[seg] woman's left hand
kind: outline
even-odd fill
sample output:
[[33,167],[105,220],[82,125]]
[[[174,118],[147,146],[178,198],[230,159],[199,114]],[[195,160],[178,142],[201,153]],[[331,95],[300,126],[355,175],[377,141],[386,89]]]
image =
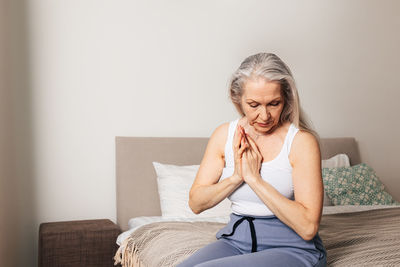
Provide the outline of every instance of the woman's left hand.
[[[246,140],[247,144],[248,142],[248,148],[246,148],[242,155],[242,175],[245,182],[249,184],[254,182],[261,178],[260,171],[262,160],[263,159],[258,147],[254,140],[247,134],[245,132]],[[244,128],[243,131],[244,133]]]

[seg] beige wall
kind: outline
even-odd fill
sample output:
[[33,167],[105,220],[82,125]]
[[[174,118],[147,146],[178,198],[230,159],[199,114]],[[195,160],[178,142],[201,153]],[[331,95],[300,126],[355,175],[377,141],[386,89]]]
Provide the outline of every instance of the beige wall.
[[32,121],[31,117],[30,76],[28,71],[29,59],[28,47],[29,41],[26,24],[27,20],[27,6],[25,1],[1,0],[0,31],[1,64],[0,71],[1,92],[0,97],[0,172],[1,176],[0,193],[0,203],[1,209],[0,266],[19,266],[24,267],[37,265],[36,255],[38,230],[36,214],[35,183],[33,167],[34,163],[32,156],[32,136],[31,127]]
[[17,257],[18,243],[14,237],[18,232],[18,216],[15,208],[16,194],[15,177],[12,158],[13,149],[12,145],[11,116],[11,92],[7,78],[6,72],[7,68],[6,49],[7,49],[6,42],[7,31],[6,24],[6,2],[2,0],[0,2],[0,266],[16,266],[13,260]]
[[209,136],[218,124],[236,118],[236,114],[226,95],[229,76],[246,56],[261,51],[275,52],[291,67],[297,81],[302,104],[322,137],[353,136],[358,140],[363,161],[371,165],[394,196],[400,201],[400,189],[398,156],[400,128],[397,109],[400,96],[398,82],[400,63],[400,34],[400,2],[395,0],[277,1],[183,1],[177,0],[165,1],[47,0],[31,0],[27,2],[13,1],[12,35],[13,49],[12,79],[13,89],[13,110],[16,115],[15,135],[18,189],[24,197],[19,200],[19,213],[24,215],[26,243],[22,249],[27,261],[35,263],[38,224],[47,221],[101,218],[116,219],[114,143],[114,136]]
[[7,106],[7,94],[4,70],[5,72],[5,49],[4,45],[5,39],[5,23],[4,19],[5,11],[4,1],[0,1],[0,6],[0,129],[2,129],[0,132],[0,266],[4,266],[8,264],[6,256],[8,254],[7,241],[8,238],[6,230],[9,227],[7,214],[6,210],[7,206],[7,198],[5,186],[11,175],[10,165],[7,159],[11,150],[7,145],[9,136],[5,130],[10,123],[7,114],[8,107]]

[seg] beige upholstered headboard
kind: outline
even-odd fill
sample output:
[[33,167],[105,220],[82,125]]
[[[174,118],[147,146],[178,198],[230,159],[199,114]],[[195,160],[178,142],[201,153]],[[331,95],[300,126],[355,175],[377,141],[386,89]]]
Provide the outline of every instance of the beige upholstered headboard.
[[[148,137],[122,137],[116,136],[116,171],[117,193],[117,222],[123,231],[128,229],[128,222],[130,218],[141,216],[161,216],[156,176],[155,170],[153,168],[152,161],[170,164],[181,165],[193,165],[200,164],[209,138]],[[357,164],[361,162],[357,143],[354,138],[321,138],[321,148],[322,158],[326,159],[339,153],[344,153],[349,156],[351,165]]]

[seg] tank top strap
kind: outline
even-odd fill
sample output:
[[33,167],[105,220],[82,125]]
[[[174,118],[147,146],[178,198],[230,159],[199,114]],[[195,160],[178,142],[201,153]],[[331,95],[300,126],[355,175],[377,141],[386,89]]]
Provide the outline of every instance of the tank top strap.
[[230,122],[229,126],[227,139],[225,147],[225,161],[226,167],[234,167],[233,145],[234,134],[239,120],[239,118],[235,120]]
[[285,143],[287,155],[289,155],[291,148],[292,143],[294,138],[296,134],[299,130],[292,122],[289,128],[288,132],[286,136]]

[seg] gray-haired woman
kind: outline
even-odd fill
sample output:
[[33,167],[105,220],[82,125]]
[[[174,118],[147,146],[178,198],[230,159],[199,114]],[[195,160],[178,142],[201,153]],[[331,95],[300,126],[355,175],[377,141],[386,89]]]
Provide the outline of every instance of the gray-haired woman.
[[202,248],[178,265],[178,267],[197,266],[326,266],[326,250],[318,234],[323,202],[323,186],[321,174],[321,159],[318,134],[311,128],[301,108],[295,83],[290,69],[279,57],[271,53],[259,53],[245,59],[232,77],[230,85],[230,97],[241,117],[233,121],[225,123],[216,128],[211,136],[195,180],[190,191],[189,205],[196,214],[213,207],[227,197],[232,201],[230,222],[216,233],[216,241]]

